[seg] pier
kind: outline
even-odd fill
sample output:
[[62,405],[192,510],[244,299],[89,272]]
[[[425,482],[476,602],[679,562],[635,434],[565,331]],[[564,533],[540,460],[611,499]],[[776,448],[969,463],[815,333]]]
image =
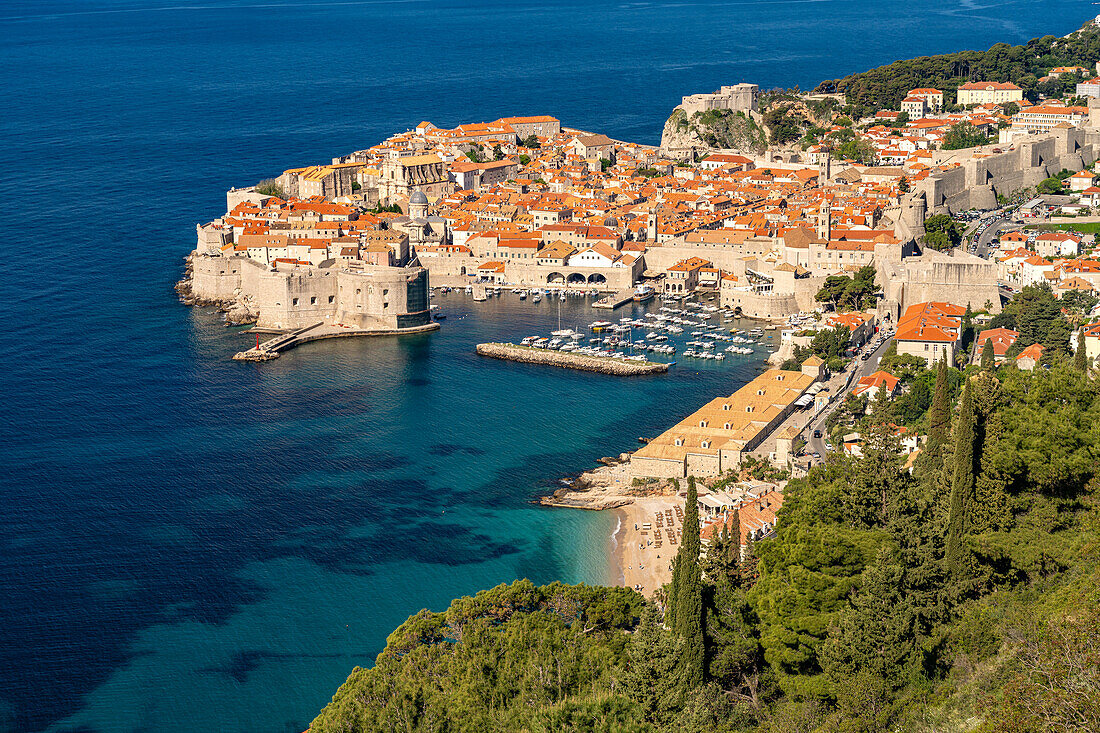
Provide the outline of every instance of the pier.
[[434,322],[414,327],[398,329],[360,329],[318,322],[290,332],[280,334],[251,348],[234,355],[233,359],[240,361],[268,361],[279,357],[281,353],[300,344],[323,339],[398,335],[402,335],[431,332],[440,329],[439,324]]
[[591,307],[613,310],[633,301],[634,297],[634,290],[630,289],[624,289],[608,295],[593,303]]
[[502,343],[485,343],[477,345],[476,350],[479,355],[499,359],[536,364],[541,364],[618,376],[628,376],[663,373],[669,371],[669,364],[665,363],[632,361],[621,359],[573,354]]

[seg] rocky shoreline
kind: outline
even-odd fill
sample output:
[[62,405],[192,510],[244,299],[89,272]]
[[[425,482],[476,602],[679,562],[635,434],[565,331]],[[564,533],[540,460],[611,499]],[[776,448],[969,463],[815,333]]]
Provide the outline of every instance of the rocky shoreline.
[[494,343],[477,344],[476,350],[479,355],[488,357],[525,363],[541,364],[618,376],[628,376],[663,373],[668,372],[669,364],[649,362],[634,362],[611,358],[587,356],[529,348],[512,344]]
[[622,507],[641,499],[676,494],[676,487],[668,481],[647,481],[636,486],[628,470],[630,453],[622,453],[617,458],[607,457],[599,459],[601,466],[582,473],[563,487],[558,489],[548,496],[541,497],[538,503],[544,506],[591,510],[597,511]]
[[193,270],[193,252],[185,258],[184,275],[174,286],[180,302],[187,306],[202,307],[213,307],[223,313],[226,326],[250,325],[256,323],[259,314],[251,311],[245,302],[239,298],[225,299],[215,299],[203,298],[195,295],[192,288]]

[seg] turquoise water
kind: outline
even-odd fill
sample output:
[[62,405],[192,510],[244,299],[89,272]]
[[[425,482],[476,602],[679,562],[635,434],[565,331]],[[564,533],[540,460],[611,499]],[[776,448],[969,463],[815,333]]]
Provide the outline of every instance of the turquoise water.
[[[802,86],[903,57],[1069,32],[1096,12],[1090,1],[1042,0],[981,4],[951,1],[779,0],[764,2],[367,2],[84,0],[44,2],[0,2],[0,79],[6,104],[0,119],[4,252],[0,307],[8,337],[0,341],[0,424],[6,428],[0,462],[0,730],[163,731],[301,731],[355,664],[369,664],[394,626],[422,607],[444,608],[452,597],[513,579],[604,582],[612,516],[537,508],[530,501],[599,457],[634,447],[715,394],[730,392],[753,374],[752,360],[680,365],[668,376],[628,380],[479,359],[472,351],[477,341],[518,338],[556,326],[556,303],[448,300],[444,331],[420,339],[319,342],[265,365],[241,365],[228,360],[249,339],[221,326],[215,313],[180,307],[171,288],[194,241],[193,225],[223,213],[225,189],[364,147],[426,118],[443,126],[513,114],[555,114],[568,124],[652,144],[679,96],[739,81]],[[570,301],[566,324],[584,324],[603,316]]]

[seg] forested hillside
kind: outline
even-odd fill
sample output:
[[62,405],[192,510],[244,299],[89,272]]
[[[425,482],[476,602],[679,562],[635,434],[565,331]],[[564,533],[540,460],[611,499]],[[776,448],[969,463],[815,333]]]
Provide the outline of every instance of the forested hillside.
[[970,81],[1012,82],[1023,88],[1026,96],[1034,102],[1040,92],[1049,96],[1063,96],[1065,83],[1077,81],[1073,77],[1052,80],[1041,84],[1039,80],[1052,68],[1059,66],[1083,66],[1092,74],[1095,64],[1100,58],[1100,27],[1091,22],[1084,27],[1065,38],[1047,35],[1018,46],[998,43],[986,51],[967,51],[903,60],[836,80],[823,81],[814,92],[844,92],[848,102],[864,114],[882,109],[898,109],[901,101],[909,90],[920,87],[935,87],[944,92],[946,102],[954,102],[957,87]]
[[[420,612],[395,631],[372,669],[356,669],[310,728],[314,731],[755,731],[764,732],[1007,731],[1100,731],[1100,382],[1084,361],[1055,352],[1033,373],[993,364],[992,352],[962,371],[942,364],[929,371],[910,357],[893,357],[908,389],[923,398],[897,400],[850,416],[863,435],[863,458],[837,457],[788,485],[775,536],[739,552],[737,542],[725,532],[701,552],[693,527],[695,484],[689,481],[682,548],[675,561],[673,582],[652,602],[629,590],[516,583],[457,600],[445,613]],[[1034,339],[1059,345],[1066,330],[1037,316],[1039,297],[1015,302],[1006,319],[1048,323]],[[907,425],[929,437],[910,474],[900,462],[897,425]]]

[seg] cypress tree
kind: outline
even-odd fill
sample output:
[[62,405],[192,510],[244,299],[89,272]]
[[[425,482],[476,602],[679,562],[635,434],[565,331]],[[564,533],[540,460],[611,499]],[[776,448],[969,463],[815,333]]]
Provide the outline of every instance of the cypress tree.
[[987,338],[982,349],[980,360],[980,365],[982,369],[990,369],[994,366],[995,360],[995,356],[991,338]]
[[1087,374],[1088,368],[1088,363],[1084,341],[1084,335],[1079,336],[1078,346],[1074,354],[1074,365],[1077,370]]
[[684,644],[681,665],[685,689],[691,689],[703,684],[705,664],[703,629],[703,588],[699,561],[700,543],[697,498],[697,491],[693,477],[689,477],[681,545],[677,557],[675,584],[672,591],[675,595],[673,624],[672,628],[683,640]]
[[739,509],[735,508],[731,520],[727,526],[728,538],[726,545],[728,555],[727,560],[730,576],[738,576],[737,584],[740,584],[741,542],[741,538]]
[[976,422],[971,385],[964,387],[963,396],[955,432],[954,468],[951,489],[945,552],[948,572],[956,578],[962,569],[964,558],[963,545],[967,528],[967,514],[975,491],[976,477],[975,465],[976,461],[975,448]]
[[929,425],[928,454],[937,455],[946,439],[950,421],[950,407],[948,403],[948,391],[946,362],[942,360],[937,363],[937,370],[933,398],[929,414]]

